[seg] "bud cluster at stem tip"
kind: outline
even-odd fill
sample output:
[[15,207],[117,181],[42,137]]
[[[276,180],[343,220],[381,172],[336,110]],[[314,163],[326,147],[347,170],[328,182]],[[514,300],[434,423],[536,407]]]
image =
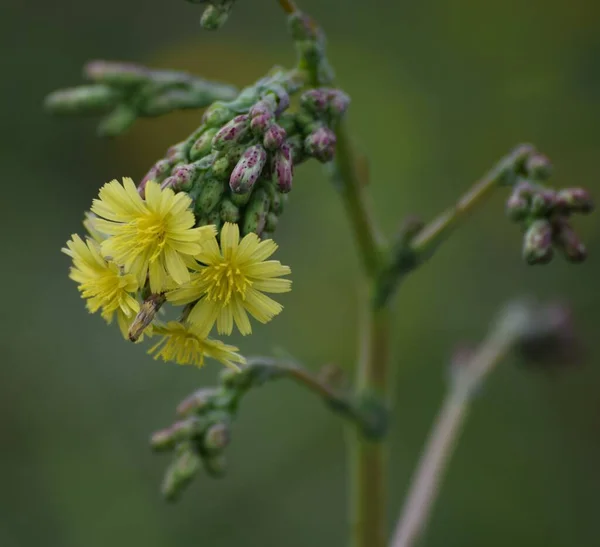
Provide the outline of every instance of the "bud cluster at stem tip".
[[533,153],[525,158],[520,168],[511,193],[506,203],[506,212],[510,219],[520,224],[524,232],[523,245],[523,258],[530,264],[545,264],[552,260],[555,248],[559,250],[568,261],[577,262],[585,260],[587,253],[585,247],[571,226],[571,216],[578,213],[586,214],[593,210],[593,203],[588,190],[577,187],[555,190],[545,184],[552,171],[551,163],[544,155]]

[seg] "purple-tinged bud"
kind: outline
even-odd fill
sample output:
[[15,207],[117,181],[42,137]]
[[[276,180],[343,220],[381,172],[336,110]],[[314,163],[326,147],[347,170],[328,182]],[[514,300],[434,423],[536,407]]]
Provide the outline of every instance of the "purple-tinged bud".
[[213,144],[213,139],[218,131],[216,128],[207,128],[192,145],[189,151],[189,156],[190,160],[194,161],[198,159],[207,155],[211,151]]
[[591,196],[588,191],[582,188],[568,188],[559,191],[556,196],[557,206],[560,211],[569,214],[577,212],[578,213],[588,213],[592,211],[594,207]]
[[506,213],[509,218],[515,221],[521,221],[525,219],[529,213],[529,205],[527,200],[516,193],[513,193],[508,199],[506,203]]
[[217,423],[209,427],[209,428],[206,432],[203,440],[204,448],[210,452],[220,452],[230,443],[231,433],[229,426],[225,423]]
[[273,161],[273,172],[277,186],[281,192],[287,193],[292,189],[293,171],[293,166],[292,151],[288,143],[286,141],[275,154]]
[[555,220],[554,227],[554,241],[556,245],[562,252],[565,258],[569,261],[575,263],[583,262],[587,257],[587,249],[565,218],[559,218]]
[[538,192],[534,193],[531,199],[531,212],[533,216],[538,217],[546,216],[554,210],[556,205],[556,195],[554,191],[549,189],[540,189]]
[[273,151],[279,149],[283,144],[286,138],[287,134],[283,128],[277,124],[273,124],[269,128],[264,135],[263,144],[266,150]]
[[275,99],[270,97],[266,97],[261,100],[255,103],[249,110],[249,114],[252,118],[266,114],[273,114],[275,110],[276,106]]
[[162,451],[172,449],[179,443],[195,436],[206,427],[206,422],[197,417],[193,416],[173,424],[167,428],[156,432],[152,435],[150,443],[152,448],[157,451]]
[[552,164],[546,156],[537,153],[532,155],[525,161],[525,165],[524,167],[527,174],[531,179],[542,181],[547,180],[552,174]]
[[187,191],[191,188],[196,178],[198,171],[196,166],[192,164],[185,164],[175,168],[171,176],[170,176],[161,184],[161,188],[171,188],[175,191]]
[[257,136],[261,136],[265,134],[265,133],[274,122],[274,115],[269,112],[267,113],[261,114],[252,118],[251,124],[250,124],[253,134]]
[[206,457],[201,461],[203,462],[205,471],[211,476],[217,478],[222,477],[226,474],[227,468],[227,460],[223,454],[216,454],[210,457]]
[[231,173],[230,180],[230,187],[233,192],[238,193],[245,193],[250,191],[260,176],[267,160],[267,153],[261,145],[254,145],[247,149],[242,156]]
[[176,411],[179,416],[186,417],[194,413],[205,410],[211,407],[215,399],[215,397],[218,393],[218,390],[213,388],[201,388],[184,399],[177,407]]
[[306,137],[304,144],[305,151],[311,156],[312,156],[324,163],[332,160],[335,154],[336,138],[335,133],[330,129],[326,127],[321,127]]
[[274,112],[277,116],[282,113],[289,107],[290,103],[290,99],[289,95],[285,89],[280,85],[273,85],[269,91],[269,94],[275,97],[276,103],[276,107]]
[[552,241],[553,231],[551,223],[545,219],[541,219],[533,222],[526,231],[523,242],[523,257],[528,264],[544,264],[550,262],[553,256],[553,239]]
[[171,168],[171,163],[166,159],[162,159],[155,163],[154,165],[143,178],[138,186],[138,190],[141,196],[144,197],[144,192],[147,182],[151,180],[160,183],[162,182],[169,172]]
[[350,98],[347,94],[342,91],[337,89],[333,89],[330,96],[329,101],[329,111],[330,115],[336,119],[341,118],[346,112],[350,104]]
[[229,145],[236,143],[243,139],[247,134],[249,130],[249,125],[250,117],[245,114],[241,115],[238,115],[220,129],[213,138],[212,145],[215,150],[222,150]]
[[318,88],[305,91],[300,98],[300,105],[310,112],[317,115],[321,115],[325,113],[327,109],[329,101],[329,89],[325,88]]

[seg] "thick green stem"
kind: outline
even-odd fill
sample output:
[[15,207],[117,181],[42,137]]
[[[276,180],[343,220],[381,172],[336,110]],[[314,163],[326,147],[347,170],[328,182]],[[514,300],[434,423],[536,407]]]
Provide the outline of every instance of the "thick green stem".
[[[383,547],[386,543],[387,489],[388,477],[388,460],[386,443],[381,440],[376,441],[368,439],[355,427],[349,434],[348,444],[350,461],[350,503],[351,547]],[[369,400],[389,401],[390,385],[390,358],[389,354],[390,340],[390,310],[386,307],[374,309],[370,304],[364,313],[364,323],[361,327],[360,350],[356,382],[357,394],[368,404]]]

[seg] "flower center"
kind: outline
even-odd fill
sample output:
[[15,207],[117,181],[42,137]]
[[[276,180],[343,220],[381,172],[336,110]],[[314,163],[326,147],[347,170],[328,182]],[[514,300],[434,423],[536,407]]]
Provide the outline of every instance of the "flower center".
[[136,236],[137,242],[140,247],[152,248],[150,261],[155,260],[162,251],[166,241],[166,237],[167,233],[165,219],[161,216],[157,214],[150,214],[135,220]]
[[202,279],[208,283],[207,292],[207,298],[214,301],[219,301],[228,304],[235,292],[245,299],[247,289],[252,285],[252,281],[249,280],[237,266],[228,262],[223,262],[219,264],[212,265],[202,270],[200,274]]

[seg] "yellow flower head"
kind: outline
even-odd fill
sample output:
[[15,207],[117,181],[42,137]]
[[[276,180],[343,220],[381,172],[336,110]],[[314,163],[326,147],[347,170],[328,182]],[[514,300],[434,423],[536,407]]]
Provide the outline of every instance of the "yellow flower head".
[[235,370],[239,370],[238,364],[245,364],[245,358],[237,353],[238,348],[224,343],[218,340],[209,339],[201,334],[196,328],[187,326],[179,322],[171,321],[165,325],[159,324],[154,326],[153,334],[163,335],[162,339],[148,351],[156,359],[160,358],[164,361],[173,361],[180,365],[193,364],[199,367],[203,366],[205,357],[213,358],[226,366]]
[[150,181],[145,185],[145,200],[141,198],[132,180],[124,177],[122,186],[116,179],[100,188],[99,199],[94,200],[91,211],[101,218],[94,220],[95,229],[110,236],[101,243],[102,252],[135,276],[140,286],[145,284],[146,277],[149,272],[150,289],[154,293],[159,293],[165,290],[171,278],[179,285],[191,280],[186,266],[185,259],[201,252],[202,242],[214,236],[215,232],[214,226],[194,227],[195,219],[193,213],[190,209],[191,199],[184,193],[175,194],[172,189],[161,189],[157,183]]
[[128,326],[139,310],[139,304],[131,294],[138,290],[138,282],[133,275],[123,273],[115,263],[106,260],[101,256],[99,244],[89,238],[85,243],[76,233],[62,251],[73,259],[73,265],[70,271],[70,278],[77,282],[83,298],[87,299],[86,305],[90,312],[94,313],[101,309],[101,315],[110,324],[116,311],[119,326],[124,337],[127,338]]
[[234,322],[241,333],[246,335],[251,333],[251,327],[247,312],[264,324],[281,312],[282,306],[263,293],[283,293],[291,290],[291,280],[277,278],[290,273],[290,268],[274,260],[265,260],[277,250],[277,244],[272,240],[260,241],[257,235],[253,233],[247,235],[240,241],[238,224],[225,223],[220,234],[221,249],[214,238],[205,243],[202,252],[195,257],[200,263],[192,274],[189,282],[167,294],[167,299],[178,306],[198,300],[188,316],[189,321],[197,326],[201,332],[208,333],[216,321],[219,334],[231,334]]

